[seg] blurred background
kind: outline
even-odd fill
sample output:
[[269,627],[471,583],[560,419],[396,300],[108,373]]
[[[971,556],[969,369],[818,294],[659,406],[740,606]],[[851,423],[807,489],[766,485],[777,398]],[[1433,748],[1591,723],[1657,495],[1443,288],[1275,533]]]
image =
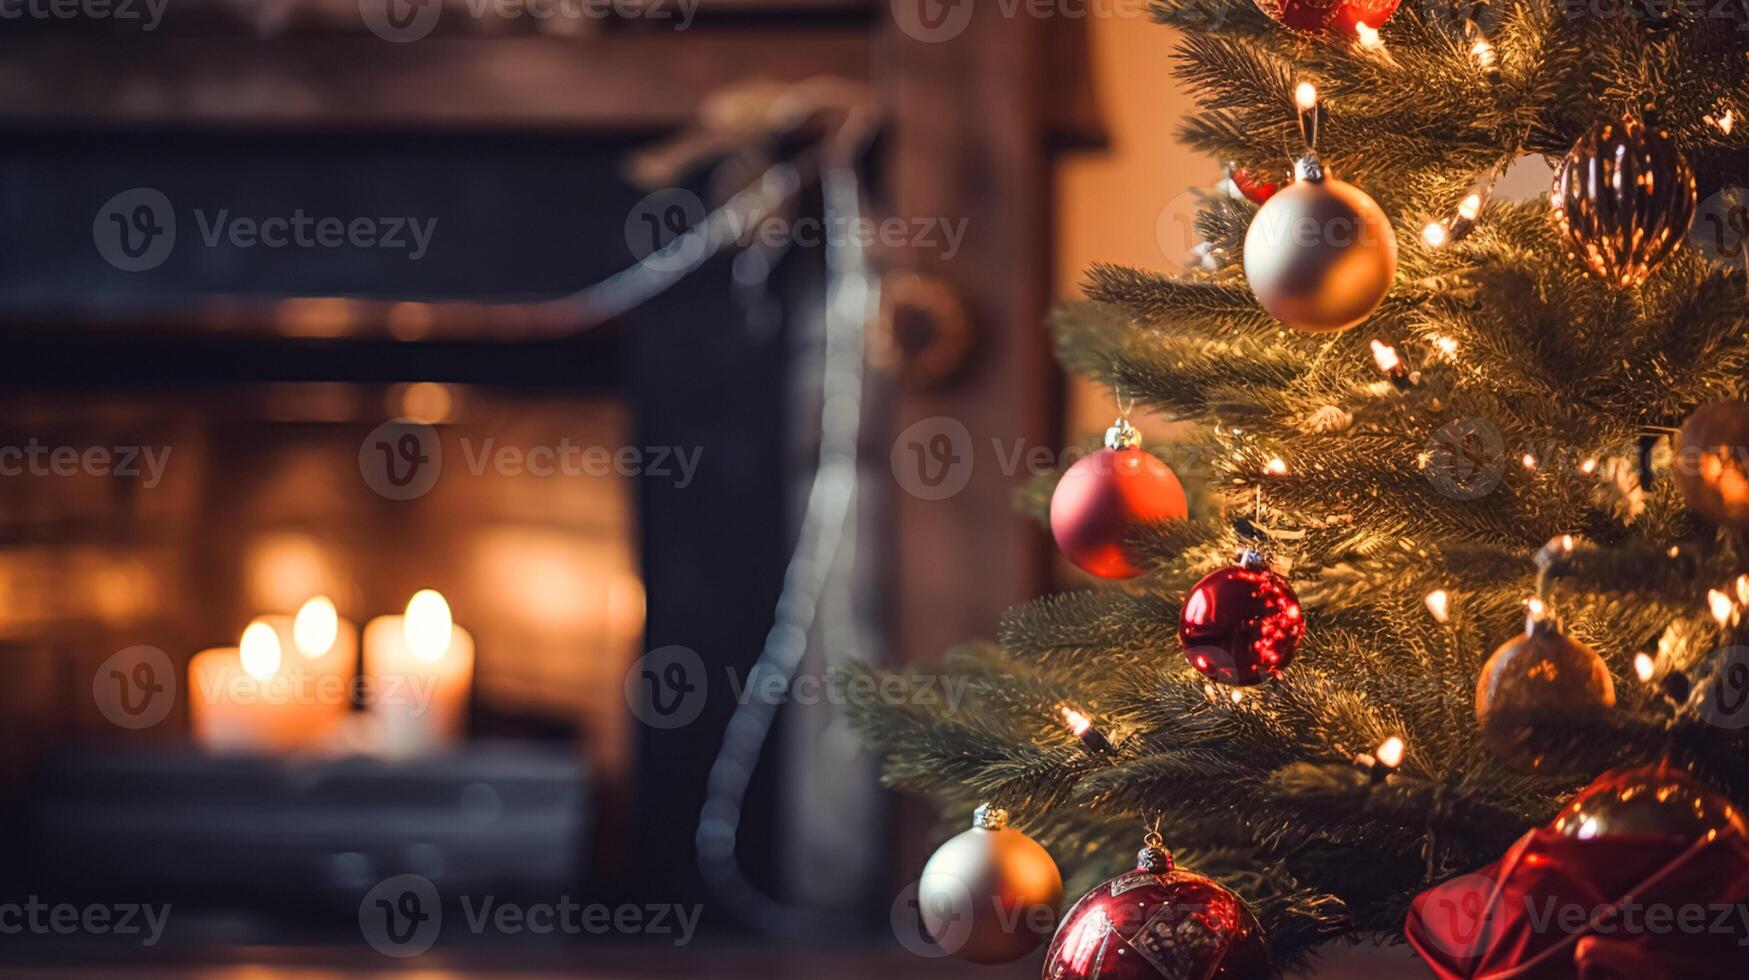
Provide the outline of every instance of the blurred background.
[[883,793],[834,693],[848,661],[931,662],[953,644],[992,634],[1002,608],[1071,581],[1009,494],[1111,423],[1112,405],[1061,378],[1041,322],[1096,260],[1164,268],[1187,260],[1189,216],[1221,171],[1172,142],[1185,96],[1170,79],[1170,39],[1138,2],[1010,6],[910,0],[6,0],[0,38],[0,380],[0,934],[0,971],[9,976],[635,976],[970,976],[917,938],[904,890],[941,834],[936,814]]

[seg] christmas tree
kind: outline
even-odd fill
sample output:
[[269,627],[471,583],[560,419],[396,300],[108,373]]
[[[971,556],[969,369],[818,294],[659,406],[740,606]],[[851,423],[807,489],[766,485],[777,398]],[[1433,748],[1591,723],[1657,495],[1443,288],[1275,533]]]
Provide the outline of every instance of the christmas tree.
[[[1190,441],[1149,447],[1165,463],[1117,463],[1136,438],[1125,422],[1074,489],[1040,478],[1016,493],[1082,567],[1108,579],[1011,609],[995,639],[948,652],[942,669],[968,682],[964,699],[945,699],[931,677],[903,673],[912,695],[858,713],[892,785],[932,796],[956,830],[980,802],[1002,807],[1062,865],[1071,899],[1130,866],[1144,830],[1156,829],[1177,862],[1231,888],[1253,911],[1277,967],[1295,967],[1333,936],[1400,938],[1415,896],[1494,861],[1602,774],[1660,762],[1740,805],[1749,804],[1749,660],[1737,646],[1749,597],[1749,404],[1749,305],[1736,183],[1749,183],[1749,142],[1736,126],[1749,93],[1749,15],[1739,6],[1503,0],[1491,4],[1304,1],[1162,0],[1155,19],[1181,29],[1169,57],[1201,108],[1181,125],[1184,140],[1232,166],[1229,194],[1210,194],[1199,214],[1202,267],[1185,271],[1098,267],[1052,325],[1064,367],[1105,384],[1132,411],[1195,423]],[[1491,194],[1501,174],[1526,156],[1554,165],[1554,191],[1526,202]]]

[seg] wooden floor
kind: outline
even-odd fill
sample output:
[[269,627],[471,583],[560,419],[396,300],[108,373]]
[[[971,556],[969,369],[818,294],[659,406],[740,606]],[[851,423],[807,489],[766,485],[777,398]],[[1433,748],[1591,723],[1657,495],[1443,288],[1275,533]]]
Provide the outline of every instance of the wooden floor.
[[[621,949],[602,951],[580,949],[569,955],[507,953],[429,954],[400,962],[365,950],[307,949],[225,949],[202,955],[183,949],[160,956],[136,951],[127,959],[69,960],[57,957],[30,962],[0,962],[0,977],[19,980],[355,980],[532,980],[543,977],[555,980],[833,980],[1029,980],[1038,975],[1038,957],[1004,968],[977,967],[950,960],[928,960],[897,950],[795,952],[696,948],[684,951]],[[1421,980],[1431,975],[1404,950],[1333,946],[1310,977],[1320,980]]]

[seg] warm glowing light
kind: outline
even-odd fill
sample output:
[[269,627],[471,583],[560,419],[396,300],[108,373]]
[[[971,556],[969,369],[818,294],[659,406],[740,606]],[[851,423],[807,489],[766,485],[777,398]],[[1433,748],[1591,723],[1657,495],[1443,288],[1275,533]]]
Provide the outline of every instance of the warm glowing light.
[[1059,709],[1066,724],[1075,735],[1080,736],[1086,733],[1091,726],[1091,722],[1087,717],[1067,706],[1060,706]]
[[1446,590],[1438,589],[1427,594],[1424,601],[1427,608],[1437,622],[1444,623],[1448,621],[1449,615],[1449,596]]
[[1711,120],[1723,134],[1728,135],[1731,133],[1734,127],[1734,110],[1728,109],[1721,115],[1716,118]]
[[1449,358],[1455,356],[1458,346],[1456,339],[1448,336],[1439,336],[1434,339],[1435,346],[1440,350],[1442,354]]
[[1524,468],[1528,470],[1536,470],[1538,463],[1536,458],[1533,454],[1526,452],[1521,458],[1521,463]]
[[1720,590],[1713,589],[1708,592],[1707,600],[1711,614],[1718,623],[1723,625],[1729,621],[1736,607],[1730,597]]
[[1356,31],[1360,45],[1365,48],[1372,49],[1382,48],[1383,44],[1379,31],[1363,22],[1358,22],[1356,26]]
[[1583,474],[1587,475],[1591,475],[1595,473],[1599,464],[1595,458],[1588,458],[1582,462],[1580,469]]
[[1575,544],[1575,538],[1570,534],[1565,534],[1551,540],[1551,544],[1558,553],[1565,554],[1569,554],[1574,550]]
[[294,644],[301,655],[309,659],[319,659],[332,648],[338,636],[339,626],[337,609],[332,601],[325,596],[315,596],[305,602],[296,614],[293,623],[293,636]]
[[1529,617],[1534,621],[1539,621],[1543,619],[1547,611],[1546,604],[1538,597],[1531,597],[1526,601],[1526,605]]
[[274,676],[278,671],[281,663],[282,653],[277,635],[272,627],[264,622],[257,621],[249,624],[244,631],[240,641],[239,658],[244,671],[257,681],[264,681]]
[[1479,214],[1482,204],[1482,199],[1479,193],[1471,192],[1459,205],[1457,210],[1459,215],[1466,220],[1473,221]]
[[1439,248],[1446,244],[1449,239],[1449,231],[1442,222],[1432,222],[1425,226],[1422,232],[1422,240],[1429,248]]
[[1231,691],[1230,696],[1232,703],[1237,704],[1241,703],[1244,699],[1245,695],[1242,690],[1235,689]]
[[406,608],[403,629],[407,646],[419,660],[435,662],[449,649],[454,628],[450,607],[440,592],[424,588],[413,595]]
[[1380,371],[1388,374],[1401,366],[1401,359],[1393,347],[1377,339],[1374,339],[1370,342],[1374,360]]
[[1286,462],[1279,458],[1272,458],[1265,466],[1264,471],[1267,475],[1278,476],[1284,475],[1289,471]]
[[1309,82],[1300,82],[1296,88],[1294,97],[1297,107],[1302,111],[1309,111],[1316,106],[1318,99],[1318,94],[1314,85]]
[[1636,655],[1634,659],[1634,667],[1636,675],[1640,681],[1648,683],[1653,679],[1655,672],[1655,662],[1653,657],[1646,653],[1642,652]]
[[1749,605],[1749,574],[1744,574],[1738,576],[1734,583],[1735,590],[1739,604],[1745,605]]
[[1378,762],[1388,768],[1394,769],[1400,766],[1404,758],[1406,747],[1402,739],[1393,735],[1378,747],[1376,757]]
[[1479,38],[1472,44],[1471,52],[1480,66],[1484,68],[1492,67],[1496,60],[1496,52],[1491,43],[1484,38]]

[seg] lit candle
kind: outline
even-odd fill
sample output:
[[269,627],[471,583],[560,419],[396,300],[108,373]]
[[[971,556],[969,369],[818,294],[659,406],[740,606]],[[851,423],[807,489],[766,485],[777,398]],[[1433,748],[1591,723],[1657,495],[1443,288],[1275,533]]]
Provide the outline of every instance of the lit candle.
[[213,752],[282,752],[311,747],[330,737],[346,703],[344,684],[340,685],[337,708],[295,659],[286,655],[278,631],[269,623],[257,619],[245,629],[238,646],[209,649],[196,654],[189,664],[190,721],[194,739],[202,749]]
[[474,642],[470,633],[453,622],[449,606],[440,593],[427,589],[414,594],[402,616],[380,616],[367,623],[364,633],[364,672],[368,686],[365,696],[370,712],[379,724],[383,750],[390,755],[414,755],[447,748],[461,736],[465,723],[474,662]]
[[287,676],[296,696],[337,716],[343,716],[350,710],[351,690],[356,670],[358,635],[355,625],[339,616],[334,603],[325,596],[315,596],[305,602],[294,617],[276,614],[260,616],[254,621],[272,628],[284,657],[281,672]]

